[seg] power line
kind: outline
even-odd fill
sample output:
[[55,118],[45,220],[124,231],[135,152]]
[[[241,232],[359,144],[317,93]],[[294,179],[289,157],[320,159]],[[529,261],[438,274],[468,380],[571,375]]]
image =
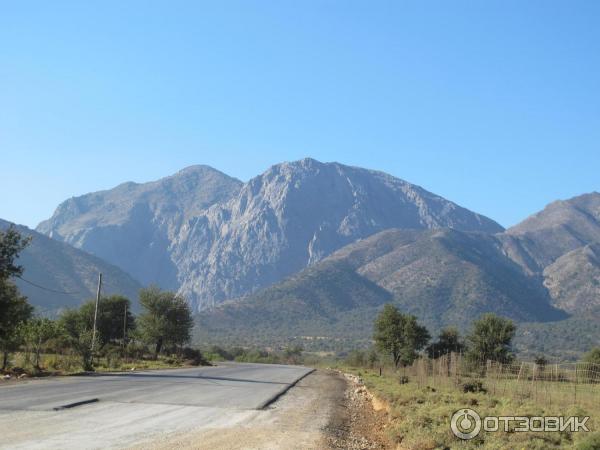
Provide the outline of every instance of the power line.
[[[68,295],[81,295],[90,296],[91,294],[90,292],[76,291],[62,291],[46,287],[26,279],[21,276],[13,275],[14,277],[18,278],[24,282],[42,290],[54,293]],[[104,285],[108,284],[115,292],[119,292],[123,289],[114,284],[110,283],[106,283],[104,277],[102,283]]]
[[72,295],[81,294],[81,292],[74,291],[70,292],[64,291],[55,290],[50,288],[45,287],[35,283],[23,278],[23,277],[16,275],[15,276],[15,277],[33,286],[43,290],[55,293],[68,295]]

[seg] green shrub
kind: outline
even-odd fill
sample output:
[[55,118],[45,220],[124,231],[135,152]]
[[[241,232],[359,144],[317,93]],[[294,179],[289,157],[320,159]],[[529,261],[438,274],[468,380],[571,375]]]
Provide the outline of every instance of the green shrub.
[[[232,361],[235,357],[235,355],[232,355],[232,353],[216,345],[212,345],[207,353],[215,357],[211,357],[208,359],[213,360],[227,360]],[[238,349],[241,350],[243,349]]]
[[577,445],[576,450],[600,450],[600,433],[595,433],[590,435]]
[[191,365],[197,366],[202,365],[209,365],[209,363],[202,354],[200,350],[189,347],[184,347],[181,353],[185,363]]
[[367,363],[367,357],[364,351],[358,350],[352,350],[348,355],[345,360],[345,364],[352,367],[366,367]]
[[468,393],[468,392],[475,393],[479,392],[484,393],[488,392],[487,391],[483,386],[482,382],[478,381],[469,381],[471,382],[466,382],[462,384],[462,388],[463,392]]

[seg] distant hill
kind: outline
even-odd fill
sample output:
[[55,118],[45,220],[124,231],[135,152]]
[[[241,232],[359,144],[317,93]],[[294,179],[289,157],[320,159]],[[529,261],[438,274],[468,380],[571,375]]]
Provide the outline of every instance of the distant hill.
[[124,269],[143,282],[156,282],[167,288],[177,288],[197,308],[208,307],[230,298],[244,296],[277,282],[324,258],[343,246],[389,228],[432,229],[446,227],[468,231],[500,232],[502,227],[490,219],[469,211],[422,188],[380,172],[333,163],[322,163],[308,158],[295,162],[278,164],[244,184],[205,166],[189,168],[162,180],[141,185],[128,183],[111,190],[71,199],[59,206],[52,218],[38,226],[39,231],[99,256]]
[[600,243],[594,243],[580,247],[561,256],[552,264],[544,269],[544,283],[550,292],[554,305],[571,313],[583,313],[600,307]]
[[[28,299],[30,303],[36,307],[36,311],[45,315],[53,316],[65,308],[77,307],[84,301],[95,297],[96,293],[98,273],[102,271],[104,283],[102,291],[104,295],[116,293],[128,296],[137,310],[138,291],[142,286],[129,275],[118,268],[94,256],[72,247],[67,244],[53,240],[24,226],[19,225],[15,228],[24,235],[32,237],[31,244],[22,252],[18,261],[25,269],[22,278],[47,289],[42,289],[17,278],[15,281],[19,289]],[[10,222],[0,220],[0,229],[4,230],[11,226]]]
[[330,347],[332,341],[364,340],[369,338],[373,324],[364,318],[373,316],[381,305],[392,300],[392,295],[388,292],[354,271],[348,264],[338,261],[324,261],[305,270],[283,282],[264,289],[243,300],[224,303],[212,309],[203,311],[198,316],[198,338],[204,342],[239,344],[271,345],[275,343],[283,343],[305,338],[313,340],[325,339]]
[[543,210],[510,229],[501,238],[505,244],[505,251],[528,271],[540,275],[554,305],[570,314],[569,318],[554,322],[527,322],[519,324],[515,341],[515,347],[523,358],[532,359],[539,355],[559,360],[570,359],[575,360],[591,348],[600,346],[600,194],[592,193],[561,201],[553,202]]
[[521,322],[543,322],[564,319],[568,315],[551,305],[551,298],[541,284],[540,278],[526,274],[521,267],[504,254],[501,241],[491,235],[446,229],[425,231],[409,230],[387,230],[344,247],[319,263],[282,282],[237,302],[228,302],[214,309],[199,313],[198,340],[202,342],[224,341],[263,344],[267,342],[285,342],[288,336],[303,336],[310,346],[316,342],[321,346],[325,336],[331,345],[342,338],[353,345],[368,342],[372,333],[372,321],[383,303],[393,302],[404,312],[415,314],[434,333],[444,326],[453,325],[465,330],[473,319],[486,312],[493,312]]
[[600,193],[594,192],[572,198],[568,200],[555,201],[547,206],[541,211],[531,216],[522,222],[506,231],[507,238],[518,238],[520,247],[515,253],[515,259],[528,260],[532,268],[540,271],[557,260],[561,256],[571,251],[591,243],[600,243]]
[[533,360],[536,356],[543,355],[552,359],[560,361],[566,359],[575,360],[592,348],[600,346],[600,307],[586,309],[585,313],[575,314],[567,319],[554,322],[539,322],[519,323],[515,340],[515,348],[523,358]]

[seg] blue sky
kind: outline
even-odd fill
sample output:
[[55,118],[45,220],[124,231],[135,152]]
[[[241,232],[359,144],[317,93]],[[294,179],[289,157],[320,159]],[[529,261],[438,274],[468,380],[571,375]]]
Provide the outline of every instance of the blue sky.
[[333,1],[95,2],[0,2],[0,155],[2,163],[0,217],[31,226],[50,216],[57,204],[68,197],[111,187],[124,181],[147,181],[168,175],[190,164],[207,164],[245,181],[276,162],[311,157],[383,170],[421,186],[509,226],[554,200],[600,189],[600,1]]

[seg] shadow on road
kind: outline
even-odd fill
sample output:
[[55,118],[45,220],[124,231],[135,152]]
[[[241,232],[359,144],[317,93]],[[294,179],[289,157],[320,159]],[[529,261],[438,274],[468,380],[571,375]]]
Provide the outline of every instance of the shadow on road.
[[122,377],[145,378],[178,378],[187,379],[225,381],[265,384],[287,385],[291,383],[281,382],[257,380],[238,378],[213,376],[193,375],[158,374],[144,373],[127,373],[96,373],[87,375],[85,376],[98,377]]

